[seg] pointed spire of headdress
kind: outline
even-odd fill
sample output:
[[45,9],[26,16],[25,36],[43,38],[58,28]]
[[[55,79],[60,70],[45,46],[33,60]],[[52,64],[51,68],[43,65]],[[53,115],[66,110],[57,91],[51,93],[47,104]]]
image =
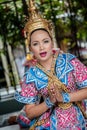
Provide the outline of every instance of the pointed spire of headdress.
[[29,17],[30,15],[31,19],[35,19],[36,16],[36,18],[40,16],[39,14],[38,16],[38,10],[36,9],[34,0],[29,0]]

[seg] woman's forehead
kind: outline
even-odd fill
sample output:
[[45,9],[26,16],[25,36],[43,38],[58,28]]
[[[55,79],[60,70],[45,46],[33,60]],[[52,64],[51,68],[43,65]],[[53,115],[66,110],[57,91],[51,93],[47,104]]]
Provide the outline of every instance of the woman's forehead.
[[43,36],[50,37],[51,39],[51,37],[47,31],[42,29],[38,30],[35,30],[33,33],[32,31],[31,38],[33,37],[37,37],[38,35],[38,37]]

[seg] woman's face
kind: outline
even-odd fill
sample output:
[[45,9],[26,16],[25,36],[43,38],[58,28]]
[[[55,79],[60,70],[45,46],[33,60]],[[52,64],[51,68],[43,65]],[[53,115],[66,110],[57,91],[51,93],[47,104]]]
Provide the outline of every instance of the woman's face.
[[36,30],[36,31],[32,33],[31,38],[30,49],[33,53],[36,58],[40,61],[46,61],[50,59],[51,57],[52,59],[52,53],[53,45],[52,40],[49,35],[48,32],[47,32],[44,30]]

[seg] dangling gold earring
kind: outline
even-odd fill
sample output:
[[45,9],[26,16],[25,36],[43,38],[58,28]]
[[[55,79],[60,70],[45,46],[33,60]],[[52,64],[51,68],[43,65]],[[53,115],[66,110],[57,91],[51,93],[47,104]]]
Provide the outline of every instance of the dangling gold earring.
[[[32,60],[33,59],[33,55],[32,54],[29,50],[29,44],[28,39],[25,39],[26,51],[26,60]],[[26,33],[25,36],[26,38]]]
[[27,52],[26,59],[28,60],[32,60],[33,58],[32,54],[29,52],[28,54]]

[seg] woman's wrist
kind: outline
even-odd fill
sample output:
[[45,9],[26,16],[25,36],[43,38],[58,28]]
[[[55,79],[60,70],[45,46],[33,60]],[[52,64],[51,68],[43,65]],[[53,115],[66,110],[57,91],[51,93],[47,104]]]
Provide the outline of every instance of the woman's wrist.
[[51,102],[50,98],[48,97],[46,98],[44,99],[46,100],[44,100],[46,104],[47,107],[50,108],[54,106],[55,104]]
[[62,92],[62,95],[63,103],[69,103],[70,101],[70,97],[69,93]]

